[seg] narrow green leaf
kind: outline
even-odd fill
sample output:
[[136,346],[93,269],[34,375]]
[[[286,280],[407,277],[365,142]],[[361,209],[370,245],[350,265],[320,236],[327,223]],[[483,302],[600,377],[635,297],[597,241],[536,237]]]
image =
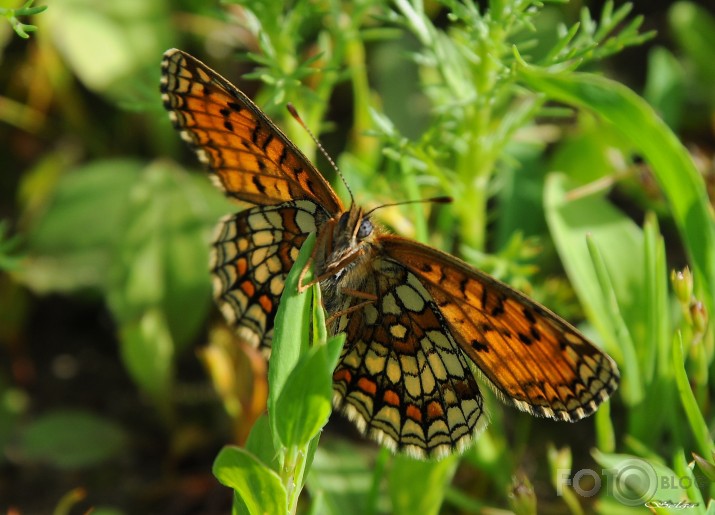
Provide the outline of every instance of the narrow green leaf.
[[[705,504],[703,496],[699,488],[698,482],[693,471],[688,464],[685,454],[681,447],[675,451],[673,459],[673,466],[675,474],[678,479],[678,484],[686,490],[688,501],[698,505],[697,510],[701,513],[705,513]],[[708,482],[707,477],[704,482]],[[707,492],[707,488],[702,489]],[[704,486],[711,486],[709,485],[701,485]]]
[[659,230],[657,218],[650,212],[646,217],[644,225],[646,278],[645,283],[647,290],[645,309],[647,313],[647,331],[643,340],[651,350],[644,358],[642,370],[646,383],[650,382],[656,372],[654,366],[658,366],[657,373],[661,381],[670,378],[672,374],[665,372],[671,369],[669,356],[670,336],[670,317],[664,315],[668,310],[668,289],[664,239]]
[[214,462],[212,471],[215,477],[224,485],[234,489],[247,513],[259,515],[285,515],[287,507],[285,490],[278,475],[267,467],[250,453],[238,447],[228,446],[222,449]]
[[685,73],[682,62],[668,50],[657,46],[648,53],[648,73],[643,95],[674,131],[680,127],[683,115],[684,103],[687,92],[685,80]]
[[274,436],[276,448],[281,441],[277,429],[280,424],[280,413],[276,405],[288,378],[298,362],[301,354],[308,346],[311,316],[311,307],[308,301],[311,297],[306,292],[298,293],[298,282],[301,274],[311,256],[316,237],[312,233],[304,243],[296,261],[287,277],[276,316],[272,351],[269,368],[269,394],[267,402],[270,426]]
[[706,303],[709,311],[713,313],[715,294],[715,227],[704,183],[687,151],[675,135],[644,100],[631,90],[621,84],[603,77],[585,73],[561,73],[522,64],[518,69],[518,77],[525,84],[533,89],[546,94],[549,98],[591,110],[611,124],[613,129],[636,148],[650,165],[670,205],[675,220],[695,270],[701,296]]
[[675,377],[678,393],[693,435],[697,443],[698,453],[703,456],[709,456],[712,450],[715,446],[709,432],[708,426],[701,413],[689,382],[685,367],[681,336],[678,332],[673,341],[672,356],[674,367]]
[[622,315],[612,281],[603,258],[592,236],[587,235],[586,240],[588,248],[600,286],[602,297],[614,330],[614,336],[619,343],[623,356],[623,362],[627,370],[629,379],[626,383],[628,390],[627,395],[629,400],[634,404],[640,403],[644,395],[640,365],[635,350],[632,336]]
[[705,88],[705,93],[710,95],[711,101],[715,101],[715,92],[711,86],[715,80],[715,65],[712,58],[712,50],[715,46],[715,18],[711,11],[695,2],[686,1],[674,2],[668,13],[668,19],[671,30],[675,38],[688,57],[696,64],[695,71],[700,77]]
[[[641,230],[629,219],[603,198],[595,196],[585,196],[571,200],[567,196],[566,178],[559,174],[553,174],[547,178],[544,201],[547,222],[560,257],[589,319],[604,340],[606,350],[625,368],[621,390],[628,402],[636,402],[642,395],[638,366],[638,359],[634,359],[631,348],[624,351],[619,335],[623,330],[641,331],[645,323],[642,307],[645,290],[642,284],[644,266],[641,260],[643,243]],[[602,253],[602,268],[610,275],[609,290],[603,290],[589,253],[587,234],[601,248],[609,250]],[[620,311],[620,316],[613,318]]]

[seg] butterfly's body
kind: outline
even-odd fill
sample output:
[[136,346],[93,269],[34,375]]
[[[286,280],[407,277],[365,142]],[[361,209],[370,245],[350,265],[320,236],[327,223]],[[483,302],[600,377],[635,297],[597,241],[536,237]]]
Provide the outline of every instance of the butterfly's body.
[[376,225],[365,211],[353,203],[347,210],[322,175],[273,123],[240,91],[207,66],[178,50],[169,50],[163,58],[162,97],[176,127],[208,167],[215,182],[229,196],[256,206],[225,218],[218,227],[212,260],[215,295],[225,317],[243,339],[269,352],[273,333],[273,321],[286,277],[309,233],[318,233],[311,260],[315,279],[319,281],[331,333],[346,332],[346,343],[333,376],[336,403],[365,432],[390,447],[420,457],[442,456],[466,447],[483,424],[483,398],[475,378],[475,370],[502,400],[532,414],[572,422],[589,415],[617,388],[619,375],[615,363],[570,325],[541,305],[458,259],[427,246],[387,233]]

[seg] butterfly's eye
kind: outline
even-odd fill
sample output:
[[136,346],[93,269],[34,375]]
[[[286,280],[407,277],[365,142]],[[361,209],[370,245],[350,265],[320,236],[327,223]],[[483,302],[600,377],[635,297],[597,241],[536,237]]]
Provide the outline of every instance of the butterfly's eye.
[[371,221],[367,218],[363,218],[358,229],[357,236],[357,240],[361,240],[367,237],[371,234],[373,230],[373,226]]

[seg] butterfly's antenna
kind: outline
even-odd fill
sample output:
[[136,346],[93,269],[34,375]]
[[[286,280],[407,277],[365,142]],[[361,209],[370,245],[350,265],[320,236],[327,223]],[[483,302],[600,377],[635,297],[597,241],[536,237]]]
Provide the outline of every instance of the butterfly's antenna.
[[409,200],[398,202],[380,205],[374,208],[367,212],[364,216],[368,216],[369,215],[377,210],[387,207],[391,207],[400,205],[420,203],[440,203],[438,204],[450,203],[453,201],[452,197],[446,196],[438,196],[440,197],[435,197],[424,199]]
[[295,120],[299,123],[312,139],[322,154],[327,160],[341,179],[345,186],[351,198],[351,207],[354,203],[354,198],[351,190],[347,182],[334,161],[313,133],[302,120],[294,106],[289,102],[286,107]]

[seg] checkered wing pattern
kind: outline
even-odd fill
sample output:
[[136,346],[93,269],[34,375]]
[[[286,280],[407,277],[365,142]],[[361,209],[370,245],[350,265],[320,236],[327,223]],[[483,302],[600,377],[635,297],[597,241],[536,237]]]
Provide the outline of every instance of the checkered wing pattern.
[[200,161],[207,166],[214,181],[229,197],[259,205],[270,205],[293,200],[308,199],[320,205],[332,215],[343,211],[341,203],[328,183],[303,154],[262,112],[248,97],[220,75],[193,57],[173,48],[165,53],[162,63],[161,89],[163,102],[175,127],[195,151]]
[[294,263],[300,249],[307,236],[325,222],[328,216],[321,207],[309,200],[287,202],[274,206],[258,206],[224,218],[218,226],[214,243],[211,264],[216,298],[223,315],[245,341],[260,347],[268,356],[272,340],[274,319],[287,275]]
[[346,314],[339,317],[333,330],[347,333],[346,344],[334,375],[335,402],[361,430],[388,447],[419,457],[439,457],[466,447],[483,424],[483,398],[466,358],[447,326],[439,309],[419,278],[400,263],[391,259],[378,258],[372,265],[372,270],[364,275],[359,285],[360,291],[376,295],[377,300],[349,313],[349,308],[361,303],[360,299],[345,297],[341,309]]

